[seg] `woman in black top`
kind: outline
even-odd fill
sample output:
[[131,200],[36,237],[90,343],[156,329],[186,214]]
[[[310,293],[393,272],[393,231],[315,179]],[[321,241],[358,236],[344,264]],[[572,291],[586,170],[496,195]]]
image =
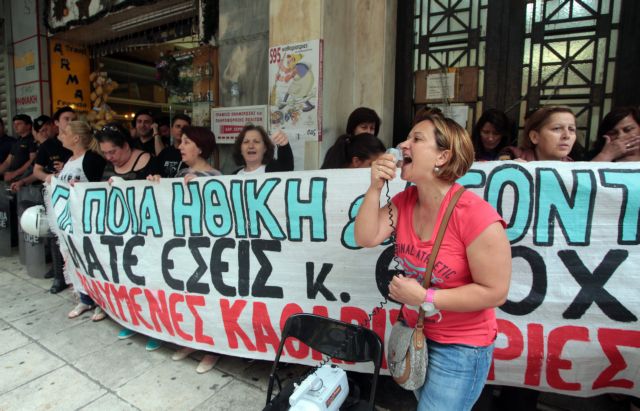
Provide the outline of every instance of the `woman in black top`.
[[476,124],[472,132],[472,141],[474,145],[475,157],[475,161],[494,161],[499,159],[500,152],[512,143],[511,132],[511,124],[505,113],[496,109],[488,109],[482,115]]
[[[113,177],[118,177],[127,180],[147,179],[147,176],[159,173],[153,157],[149,153],[134,147],[130,134],[123,126],[118,123],[112,122],[105,125],[96,135],[100,148],[108,163],[104,171],[102,180],[109,180]],[[146,347],[147,351],[157,350],[161,347],[162,342],[153,338],[149,338]],[[135,335],[135,332],[129,329],[124,328],[119,332],[118,339],[125,339]]]
[[[243,174],[252,175],[261,174],[267,172],[292,171],[294,166],[293,154],[286,135],[283,131],[278,131],[273,135],[273,139],[269,138],[265,130],[260,126],[246,125],[236,139],[233,150],[233,157],[237,165],[243,166],[232,174]],[[275,147],[278,146],[278,158],[274,159]]]
[[108,180],[112,177],[119,177],[125,180],[131,180],[144,179],[151,174],[159,174],[153,157],[148,153],[134,147],[130,134],[123,126],[118,123],[113,122],[105,125],[96,135],[101,150],[108,162],[103,175],[103,180]]

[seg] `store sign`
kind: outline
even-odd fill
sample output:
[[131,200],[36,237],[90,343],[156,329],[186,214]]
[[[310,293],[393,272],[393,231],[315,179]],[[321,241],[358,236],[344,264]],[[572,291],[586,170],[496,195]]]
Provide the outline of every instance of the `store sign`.
[[216,137],[216,143],[229,144],[234,143],[237,136],[247,124],[251,124],[264,127],[268,131],[267,112],[267,105],[250,106],[227,108],[214,108],[211,112],[211,118],[212,130]]
[[14,44],[14,69],[15,83],[18,85],[40,80],[40,74],[38,68],[39,61],[38,46],[38,37],[36,36]]
[[22,114],[26,114],[34,118],[42,114],[41,105],[42,98],[40,84],[39,82],[16,86],[16,112]]
[[80,112],[87,112],[90,108],[90,82],[89,78],[90,70],[90,62],[88,52],[85,47],[77,46],[57,40],[51,40],[49,44],[49,55],[51,67],[51,86],[53,111],[65,106],[70,106]]

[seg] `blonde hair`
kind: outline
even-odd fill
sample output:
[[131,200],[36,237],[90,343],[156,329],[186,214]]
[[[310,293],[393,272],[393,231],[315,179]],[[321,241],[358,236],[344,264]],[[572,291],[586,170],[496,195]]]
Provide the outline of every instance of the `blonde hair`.
[[77,135],[80,139],[80,143],[85,149],[93,151],[97,153],[101,154],[99,148],[98,143],[94,135],[93,130],[87,122],[83,121],[70,121],[67,127],[66,132],[73,136],[73,135]]
[[447,162],[436,173],[437,177],[449,182],[453,182],[465,174],[471,166],[474,160],[474,151],[471,139],[467,131],[453,120],[437,114],[425,114],[421,117],[419,122],[426,121],[430,121],[435,127],[435,138],[437,147],[439,151],[450,150],[450,156]]
[[575,115],[569,107],[561,106],[542,106],[531,113],[526,120],[523,132],[522,147],[526,149],[535,149],[535,145],[530,138],[530,133],[533,131],[539,132],[549,121],[552,115],[558,113],[568,113],[572,115],[575,121]]

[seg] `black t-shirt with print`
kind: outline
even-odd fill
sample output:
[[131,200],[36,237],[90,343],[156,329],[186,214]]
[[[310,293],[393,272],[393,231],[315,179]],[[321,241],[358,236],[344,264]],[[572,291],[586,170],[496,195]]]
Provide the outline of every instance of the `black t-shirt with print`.
[[178,171],[188,166],[183,163],[182,164],[180,151],[174,146],[170,146],[163,149],[160,153],[157,158],[157,164],[160,168],[160,173],[161,177],[165,178],[169,178],[176,177]]
[[73,152],[63,147],[62,142],[56,137],[48,139],[39,146],[36,156],[35,163],[43,167],[47,173],[53,173],[56,171],[54,167],[54,162],[59,161],[64,163],[69,159]]

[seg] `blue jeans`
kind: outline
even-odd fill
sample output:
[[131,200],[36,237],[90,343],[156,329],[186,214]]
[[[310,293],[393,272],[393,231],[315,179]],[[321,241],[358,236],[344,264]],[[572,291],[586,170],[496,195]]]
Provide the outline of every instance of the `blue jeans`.
[[91,306],[95,306],[95,304],[94,302],[89,295],[81,292],[79,293],[80,297],[80,300],[83,304]]
[[419,401],[417,411],[466,411],[472,408],[484,387],[491,363],[494,345],[483,347],[476,347],[458,344],[441,344],[428,339],[428,347],[429,361],[425,384],[419,389],[415,391]]

